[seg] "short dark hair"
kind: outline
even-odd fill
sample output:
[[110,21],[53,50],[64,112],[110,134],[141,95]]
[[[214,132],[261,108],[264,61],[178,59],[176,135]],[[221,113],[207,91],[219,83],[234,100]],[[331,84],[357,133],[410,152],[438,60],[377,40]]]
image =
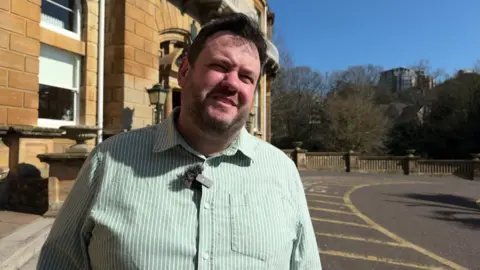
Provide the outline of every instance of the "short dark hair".
[[258,51],[260,60],[260,67],[262,71],[267,58],[267,46],[266,39],[262,31],[261,31],[258,23],[248,16],[242,13],[229,13],[225,14],[215,15],[215,17],[211,17],[210,21],[203,25],[200,31],[191,44],[188,49],[187,56],[189,63],[193,66],[203,48],[208,38],[220,31],[228,31],[253,43],[256,47]]

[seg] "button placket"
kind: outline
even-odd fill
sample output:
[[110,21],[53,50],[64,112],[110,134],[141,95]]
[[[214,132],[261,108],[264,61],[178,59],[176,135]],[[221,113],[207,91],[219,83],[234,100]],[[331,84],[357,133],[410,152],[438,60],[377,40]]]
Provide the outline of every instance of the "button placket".
[[[211,200],[212,194],[212,187],[208,188],[208,187],[202,185],[202,189],[201,206],[199,216],[200,236],[199,241],[199,257],[201,261],[198,261],[199,269],[211,269],[212,251],[212,246],[213,236],[211,230],[213,224],[211,224],[212,220],[212,204]],[[209,177],[210,173],[209,172],[210,167],[208,158],[203,163],[204,169],[202,173],[205,177]]]

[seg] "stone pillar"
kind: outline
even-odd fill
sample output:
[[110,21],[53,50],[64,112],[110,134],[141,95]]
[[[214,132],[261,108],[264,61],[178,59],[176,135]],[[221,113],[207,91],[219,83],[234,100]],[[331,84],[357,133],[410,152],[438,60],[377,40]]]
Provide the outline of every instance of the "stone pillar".
[[420,157],[414,155],[414,154],[416,150],[414,149],[407,149],[406,151],[407,155],[404,160],[403,168],[404,170],[404,174],[407,175],[418,175],[418,161]]
[[60,128],[66,130],[66,137],[75,140],[76,144],[65,150],[65,153],[55,153],[41,154],[37,156],[41,162],[45,162],[49,164],[48,193],[48,211],[43,215],[48,216],[55,216],[58,211],[69,194],[79,172],[90,152],[86,141],[95,138],[98,127],[88,126],[65,126]]
[[476,181],[480,181],[480,153],[476,153],[472,154],[473,158],[472,163],[472,180]]
[[293,142],[294,150],[293,154],[293,158],[298,169],[300,170],[307,169],[307,159],[306,155],[307,151],[306,149],[301,149],[302,142],[296,141],[298,142]]
[[359,158],[360,154],[358,152],[354,152],[352,149],[345,154],[346,170],[346,172],[358,172],[360,169]]
[[43,215],[48,216],[55,216],[58,211],[69,194],[72,187],[75,182],[77,175],[88,155],[88,153],[54,153],[50,154],[42,154],[37,156],[41,161],[49,164],[48,191],[48,211]]

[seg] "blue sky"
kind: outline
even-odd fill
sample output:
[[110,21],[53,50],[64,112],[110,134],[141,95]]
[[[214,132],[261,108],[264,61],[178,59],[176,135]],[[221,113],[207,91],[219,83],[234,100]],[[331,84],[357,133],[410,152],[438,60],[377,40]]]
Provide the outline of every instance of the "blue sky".
[[398,66],[408,66],[416,63],[421,59],[428,59],[433,68],[443,68],[450,73],[461,68],[472,68],[476,60],[480,59],[480,0],[293,0],[269,0],[270,9],[275,13],[274,29],[279,33],[293,56],[296,65],[307,65],[320,72],[344,69],[352,65],[373,64],[382,66],[386,69]]

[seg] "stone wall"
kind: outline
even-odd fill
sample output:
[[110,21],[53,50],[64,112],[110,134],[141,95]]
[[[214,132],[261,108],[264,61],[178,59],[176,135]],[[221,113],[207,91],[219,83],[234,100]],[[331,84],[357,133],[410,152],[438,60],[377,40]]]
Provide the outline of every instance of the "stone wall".
[[39,27],[40,17],[40,8],[41,0],[0,0],[0,124],[17,125],[36,125],[38,116],[38,81],[39,63],[38,58],[40,51],[40,31]]
[[152,110],[146,90],[159,81],[159,71],[160,43],[169,40],[184,40],[183,36],[176,34],[159,34],[162,30],[174,28],[183,29],[189,31],[193,19],[185,13],[183,14],[171,1],[147,0],[125,0],[124,5],[112,0],[107,0],[106,50],[105,69],[105,85],[106,89],[105,100],[105,122],[107,127],[116,129],[121,128],[139,128],[152,123]]

